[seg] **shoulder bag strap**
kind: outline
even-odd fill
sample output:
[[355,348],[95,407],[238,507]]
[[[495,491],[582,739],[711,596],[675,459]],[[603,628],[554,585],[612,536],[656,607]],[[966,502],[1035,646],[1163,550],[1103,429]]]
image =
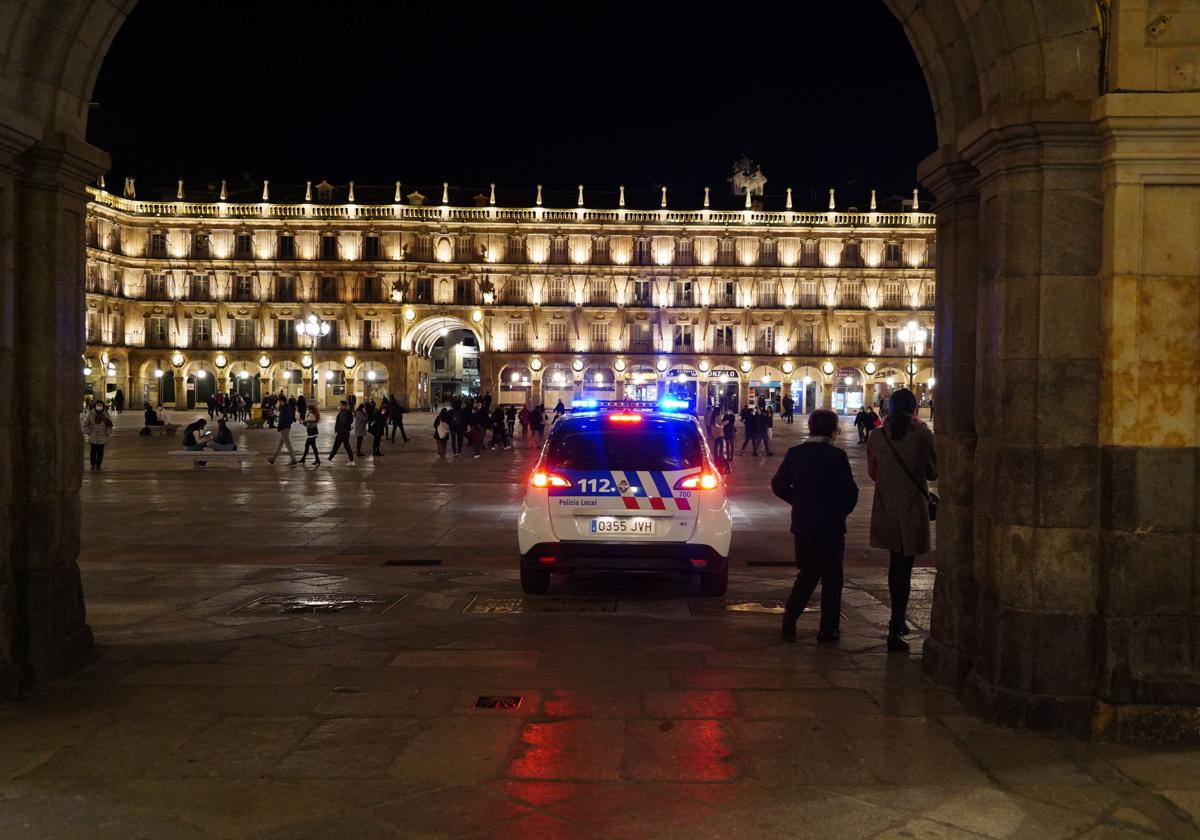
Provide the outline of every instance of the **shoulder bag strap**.
[[886,434],[886,428],[881,428],[880,432],[898,462],[905,473],[917,488],[920,493],[928,502],[929,498],[929,493],[924,488],[921,483],[909,468],[900,455],[894,444]]

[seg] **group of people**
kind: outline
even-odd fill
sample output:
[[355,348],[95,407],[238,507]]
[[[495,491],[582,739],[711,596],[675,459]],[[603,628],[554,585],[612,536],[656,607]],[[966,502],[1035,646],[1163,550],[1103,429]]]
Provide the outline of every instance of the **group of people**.
[[854,426],[857,431],[859,444],[866,443],[870,434],[882,425],[882,420],[879,414],[876,413],[873,407],[861,407],[855,415]]
[[249,419],[252,400],[240,393],[217,391],[208,396],[206,403],[209,419],[215,419],[218,415],[227,419],[231,416],[234,420],[245,421]]
[[[453,398],[450,403],[440,409],[433,422],[433,435],[437,448],[438,457],[445,458],[449,447],[452,457],[462,457],[464,445],[470,445],[474,458],[480,458],[484,448],[505,450],[512,449],[516,423],[520,417],[522,436],[526,435],[532,414],[525,405],[519,413],[514,405],[492,407],[491,393],[479,398]],[[490,431],[491,439],[486,440]]]
[[[774,494],[791,505],[791,531],[794,536],[795,563],[800,567],[782,618],[781,637],[788,642],[796,641],[796,622],[820,582],[822,588],[818,642],[832,642],[839,638],[846,520],[857,504],[859,495],[846,452],[835,445],[840,425],[836,413],[822,409],[809,415],[809,436],[805,442],[789,449],[770,483]],[[929,482],[937,479],[937,463],[932,432],[916,415],[917,401],[911,390],[900,388],[891,395],[887,421],[866,436],[868,475],[875,483],[870,525],[870,546],[889,551],[888,580],[891,608],[886,647],[892,652],[908,651],[906,616],[914,558],[931,550],[931,519],[936,511],[936,498],[929,490]]]
[[714,455],[728,462],[733,462],[736,433],[736,425],[739,417],[743,426],[743,443],[739,452],[744,456],[747,445],[752,446],[752,457],[758,457],[760,445],[765,455],[772,457],[771,442],[773,438],[774,412],[769,404],[755,405],[746,405],[736,415],[732,409],[723,405],[711,405],[705,413],[703,422],[708,436],[713,442]]
[[[406,411],[393,394],[382,398],[378,402],[371,396],[361,402],[352,394],[340,402],[334,422],[334,442],[326,458],[331,464],[338,452],[344,449],[350,466],[356,466],[356,457],[364,457],[363,446],[366,439],[370,437],[373,457],[384,457],[380,443],[386,438],[393,443],[398,432],[406,445],[410,440],[403,425],[403,416]],[[315,465],[322,463],[318,446],[320,413],[315,403],[309,403],[304,396],[290,397],[283,393],[277,396],[269,395],[264,400],[264,413],[269,427],[278,430],[278,440],[274,453],[266,459],[272,464],[286,448],[291,458],[290,464],[306,464],[310,451]],[[305,432],[305,442],[301,456],[297,460],[291,438],[294,425],[303,425]],[[351,435],[355,438],[355,448],[350,445]]]

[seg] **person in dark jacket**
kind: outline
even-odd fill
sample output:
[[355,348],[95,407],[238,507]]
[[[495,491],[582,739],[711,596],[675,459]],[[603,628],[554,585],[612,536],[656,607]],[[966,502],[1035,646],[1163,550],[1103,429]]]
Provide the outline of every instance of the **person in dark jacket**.
[[355,466],[355,457],[349,441],[350,434],[354,421],[354,417],[347,400],[342,400],[339,404],[339,410],[335,418],[334,425],[335,438],[332,448],[327,458],[331,464],[334,456],[338,451],[340,447],[344,447],[351,466]]
[[372,402],[367,405],[368,430],[372,438],[372,455],[381,457],[385,454],[381,450],[381,441],[387,426],[387,415],[382,409],[378,408]]
[[794,642],[796,638],[796,621],[804,610],[818,582],[822,584],[819,642],[836,641],[840,635],[839,626],[846,526],[844,521],[857,505],[858,491],[846,453],[834,444],[838,431],[838,416],[831,411],[822,409],[813,412],[808,419],[810,437],[803,443],[789,449],[771,483],[773,494],[792,505],[791,528],[795,544],[795,560],[799,570],[782,619],[781,635],[784,641]]
[[290,397],[281,407],[278,418],[278,430],[279,440],[274,454],[267,459],[269,464],[273,464],[285,446],[291,457],[290,465],[297,465],[297,459],[290,439],[291,429],[296,420],[297,414],[297,400]]

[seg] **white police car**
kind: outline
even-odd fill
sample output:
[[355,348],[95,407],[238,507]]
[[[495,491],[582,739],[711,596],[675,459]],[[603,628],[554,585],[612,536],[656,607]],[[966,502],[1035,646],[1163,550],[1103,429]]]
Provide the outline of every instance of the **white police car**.
[[571,412],[552,426],[530,479],[518,524],[522,589],[529,594],[546,593],[551,574],[580,570],[680,571],[700,575],[703,594],[720,596],[726,592],[732,521],[723,478],[724,466],[714,459],[696,417],[680,412],[688,404],[666,399],[662,404],[623,403],[602,405],[576,402]]

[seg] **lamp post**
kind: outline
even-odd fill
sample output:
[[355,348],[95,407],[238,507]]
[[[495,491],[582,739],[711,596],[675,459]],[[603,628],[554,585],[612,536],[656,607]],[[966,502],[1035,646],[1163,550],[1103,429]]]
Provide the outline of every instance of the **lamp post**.
[[316,315],[311,314],[304,320],[298,320],[296,324],[298,333],[310,338],[310,354],[312,362],[310,369],[310,397],[315,403],[317,395],[317,373],[316,350],[318,339],[329,334],[331,328],[329,322],[318,319]]
[[914,367],[914,359],[916,355],[920,355],[928,336],[927,331],[919,326],[915,320],[910,320],[906,326],[899,331],[898,338],[905,344],[908,354],[908,364],[906,369],[908,374],[909,390],[913,389]]

